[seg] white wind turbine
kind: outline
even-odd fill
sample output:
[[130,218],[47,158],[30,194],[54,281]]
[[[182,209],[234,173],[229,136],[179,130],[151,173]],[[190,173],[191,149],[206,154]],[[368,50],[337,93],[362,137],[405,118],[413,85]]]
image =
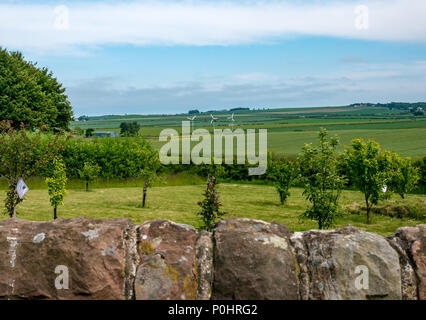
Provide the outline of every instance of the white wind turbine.
[[192,128],[192,133],[194,130],[194,123],[196,116],[192,116],[194,117],[187,117],[188,120],[190,120]]
[[218,120],[220,119],[215,117],[211,114],[211,119],[212,117],[211,121],[211,125],[213,126],[214,129],[214,123]]
[[231,124],[230,124],[232,128],[233,131],[234,128],[234,123],[235,125],[234,121],[235,123],[234,114],[233,112],[231,116],[232,117],[228,117],[229,120],[231,120]]

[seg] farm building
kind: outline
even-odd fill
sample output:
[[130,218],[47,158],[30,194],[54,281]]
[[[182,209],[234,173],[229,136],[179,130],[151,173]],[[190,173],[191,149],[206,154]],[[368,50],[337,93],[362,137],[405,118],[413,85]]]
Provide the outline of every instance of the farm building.
[[98,131],[93,133],[93,137],[117,137],[120,135],[116,132],[110,132],[102,131]]

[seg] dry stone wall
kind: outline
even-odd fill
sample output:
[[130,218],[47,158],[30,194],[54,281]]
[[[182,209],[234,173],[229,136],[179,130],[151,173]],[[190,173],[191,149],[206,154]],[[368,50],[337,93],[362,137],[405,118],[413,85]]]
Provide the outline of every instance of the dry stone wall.
[[342,229],[322,231],[291,232],[283,225],[248,219],[232,219],[221,221],[212,232],[198,232],[191,226],[164,220],[148,221],[138,227],[126,219],[96,220],[81,218],[43,222],[11,219],[0,221],[0,299],[177,299],[196,300],[221,299],[336,300],[355,299],[359,300],[380,299],[407,300],[426,299],[426,225],[399,228],[393,236],[388,238],[362,231],[350,226]]

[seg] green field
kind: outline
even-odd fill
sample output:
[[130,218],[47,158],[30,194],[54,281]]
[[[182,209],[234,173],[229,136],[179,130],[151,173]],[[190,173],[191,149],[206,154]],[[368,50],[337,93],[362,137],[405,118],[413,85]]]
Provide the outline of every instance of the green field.
[[[235,128],[268,129],[268,150],[276,153],[294,156],[298,154],[305,143],[315,142],[319,128],[324,127],[333,135],[339,135],[341,142],[340,151],[344,145],[349,145],[352,139],[358,138],[373,139],[379,142],[383,148],[396,152],[403,156],[420,157],[426,155],[426,117],[413,117],[408,111],[391,109],[381,107],[324,107],[323,108],[273,109],[235,112]],[[145,116],[137,115],[96,117],[84,122],[73,122],[71,127],[92,128],[99,131],[119,131],[120,123],[126,121],[136,121],[142,126],[140,134],[148,139],[157,150],[165,143],[159,142],[158,137],[161,131],[166,128],[172,128],[181,133],[181,127],[182,121],[187,120],[188,114],[178,115],[157,115]],[[220,129],[229,128],[229,117],[232,112],[228,111],[211,112],[219,119],[214,128]],[[194,128],[203,128],[213,131],[210,122],[210,113],[204,113],[197,116]]]
[[[191,186],[171,186],[155,187],[149,190],[147,208],[140,208],[141,193],[143,189],[132,187],[94,189],[88,193],[80,189],[69,190],[68,194],[65,199],[65,205],[59,208],[59,217],[68,218],[83,216],[96,219],[113,218],[128,218],[139,224],[147,220],[160,219],[167,219],[196,226],[200,226],[200,221],[196,214],[198,210],[197,201],[202,199],[204,185],[193,185]],[[221,184],[219,188],[224,211],[228,212],[225,218],[236,217],[244,217],[282,223],[295,232],[317,228],[317,224],[313,221],[307,220],[299,220],[298,215],[303,212],[307,204],[302,195],[302,190],[297,188],[291,189],[291,196],[288,202],[284,207],[279,205],[277,194],[274,187],[244,184]],[[338,219],[336,227],[343,227],[350,224],[362,229],[384,235],[392,235],[398,227],[426,223],[426,220],[401,219],[380,215],[374,215],[371,224],[365,224],[366,218],[365,213],[357,214],[345,214]],[[46,190],[29,190],[26,201],[18,206],[18,217],[23,219],[36,220],[51,220],[53,215]],[[391,205],[400,204],[411,206],[419,211],[425,211],[426,203],[426,195],[408,195],[407,199],[403,201],[396,196],[380,205],[387,204]],[[362,203],[362,193],[344,190],[341,203],[345,212],[358,204]],[[3,214],[0,219],[7,218]]]

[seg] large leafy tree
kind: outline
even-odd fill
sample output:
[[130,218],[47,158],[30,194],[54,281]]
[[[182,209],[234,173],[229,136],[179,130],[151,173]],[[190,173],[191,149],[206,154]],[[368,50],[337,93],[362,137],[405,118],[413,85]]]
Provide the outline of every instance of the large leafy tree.
[[38,68],[35,63],[25,61],[23,55],[18,52],[10,52],[0,47],[0,120],[10,120],[14,122],[12,124],[17,130],[22,122],[30,129],[40,128],[43,126],[53,129],[68,129],[69,124],[73,117],[72,109],[64,88],[47,68]]
[[333,225],[338,214],[339,207],[338,203],[345,180],[339,173],[337,159],[335,155],[338,144],[338,137],[328,138],[326,129],[321,128],[319,135],[319,145],[305,144],[301,153],[298,158],[300,167],[300,172],[301,180],[304,185],[304,194],[310,204],[306,210],[301,216],[309,218],[318,222],[319,229],[328,228]]
[[344,155],[346,171],[350,179],[356,188],[364,194],[367,213],[367,223],[370,223],[370,213],[372,205],[376,204],[385,197],[384,189],[390,177],[391,160],[389,152],[382,152],[379,144],[373,140],[369,140],[365,143],[363,139],[354,139],[352,142],[351,147],[347,147]]

